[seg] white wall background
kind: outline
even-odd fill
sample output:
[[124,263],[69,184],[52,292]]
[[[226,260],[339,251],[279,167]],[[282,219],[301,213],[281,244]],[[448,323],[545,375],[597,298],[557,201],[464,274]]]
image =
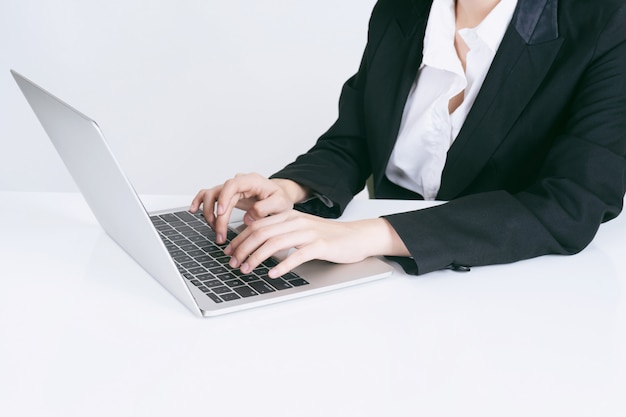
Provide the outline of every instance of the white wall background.
[[304,1],[255,0],[107,0],[2,0],[0,11],[0,190],[55,191],[76,191],[75,186],[10,75],[12,67],[99,122],[119,161],[139,193],[168,194],[193,194],[198,188],[214,185],[238,172],[255,171],[269,175],[309,148],[336,118],[338,97],[342,83],[356,71],[366,39],[367,22],[375,0],[326,0]]

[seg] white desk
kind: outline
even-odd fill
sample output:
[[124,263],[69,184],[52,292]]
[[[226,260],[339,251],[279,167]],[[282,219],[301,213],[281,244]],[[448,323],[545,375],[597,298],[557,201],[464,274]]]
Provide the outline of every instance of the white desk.
[[[578,256],[566,257],[550,256],[511,265],[476,268],[467,274],[444,271],[413,278],[399,272],[388,279],[330,293],[209,319],[198,319],[129,258],[101,230],[79,194],[0,192],[0,415],[5,416],[341,416],[626,416],[626,275],[626,216],[602,226],[594,242]],[[386,206],[393,210],[419,205],[415,202],[385,203],[360,201],[348,209],[352,215],[376,214]],[[188,204],[187,197],[145,199],[150,209]]]

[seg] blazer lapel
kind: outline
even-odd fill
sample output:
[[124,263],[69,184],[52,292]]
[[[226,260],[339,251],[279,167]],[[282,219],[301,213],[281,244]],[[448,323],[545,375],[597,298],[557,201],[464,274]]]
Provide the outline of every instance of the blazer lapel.
[[[371,101],[376,106],[372,113],[377,114],[378,122],[376,136],[381,136],[388,139],[375,142],[378,148],[375,154],[373,172],[382,173],[375,178],[375,189],[384,178],[384,172],[397,138],[403,112],[404,106],[422,60],[423,40],[429,12],[433,0],[411,0],[412,5],[410,13],[399,15],[385,34],[384,46],[379,47],[379,52],[385,54],[384,62],[381,71],[385,71],[384,75],[370,73],[369,76],[382,81],[370,84],[378,90],[371,90],[371,96],[376,99]],[[389,79],[393,79],[393,88],[390,88]],[[389,106],[381,106],[380,103],[389,103]]]
[[438,199],[449,200],[456,197],[475,179],[519,116],[544,78],[559,50],[563,40],[558,38],[557,15],[557,0],[519,0],[518,6],[481,89],[457,138],[448,152],[447,159],[444,169]]

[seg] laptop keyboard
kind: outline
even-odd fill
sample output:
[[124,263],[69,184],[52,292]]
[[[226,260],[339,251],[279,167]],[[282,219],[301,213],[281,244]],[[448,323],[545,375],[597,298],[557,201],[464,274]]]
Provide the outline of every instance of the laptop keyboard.
[[215,233],[206,223],[201,213],[193,214],[186,211],[150,216],[152,221],[182,276],[203,292],[216,303],[221,303],[283,290],[309,284],[294,272],[288,273],[278,278],[271,278],[267,275],[270,269],[278,263],[271,257],[249,274],[244,274],[228,265],[230,258],[222,253],[225,246],[237,235],[229,229],[226,243],[222,246],[215,243]]

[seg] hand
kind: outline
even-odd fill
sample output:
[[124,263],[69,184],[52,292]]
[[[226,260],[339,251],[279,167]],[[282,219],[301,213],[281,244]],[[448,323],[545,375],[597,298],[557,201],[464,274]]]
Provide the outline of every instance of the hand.
[[361,261],[369,256],[382,255],[409,256],[408,251],[396,232],[387,221],[381,218],[350,222],[338,222],[290,210],[253,222],[225,248],[225,254],[231,256],[230,266],[234,268],[239,267],[243,273],[248,274],[263,261],[279,251],[295,248],[293,252],[269,272],[270,277],[277,277],[283,275],[304,262],[314,259],[319,259],[339,263],[349,263]]
[[192,202],[189,210],[193,213],[197,212],[202,204],[203,214],[207,222],[216,233],[216,241],[220,244],[225,242],[226,233],[232,210],[236,207],[246,211],[244,222],[249,225],[256,220],[270,215],[287,211],[292,209],[294,203],[306,198],[308,190],[293,181],[281,179],[274,179],[270,180],[258,174],[239,174],[228,180],[224,184],[208,189],[200,190]]

